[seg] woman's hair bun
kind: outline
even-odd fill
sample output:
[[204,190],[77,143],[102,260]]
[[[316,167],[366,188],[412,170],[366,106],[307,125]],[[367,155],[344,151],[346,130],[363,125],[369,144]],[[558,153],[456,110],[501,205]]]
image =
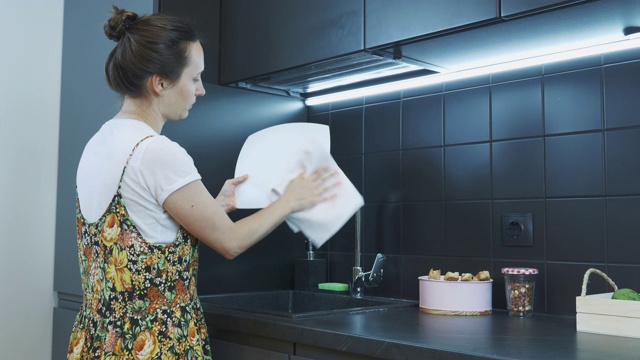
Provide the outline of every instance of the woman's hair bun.
[[118,42],[123,38],[126,32],[129,27],[133,23],[139,18],[138,14],[113,6],[113,16],[108,19],[104,24],[104,31],[107,37],[111,40]]

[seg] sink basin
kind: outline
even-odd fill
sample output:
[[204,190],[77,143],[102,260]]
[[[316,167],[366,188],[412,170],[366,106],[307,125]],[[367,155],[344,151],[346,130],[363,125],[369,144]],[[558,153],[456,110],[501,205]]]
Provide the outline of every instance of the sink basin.
[[375,297],[356,298],[349,296],[320,292],[306,291],[285,290],[281,291],[273,291],[238,293],[201,296],[200,300],[204,309],[212,307],[222,308],[257,314],[293,319],[372,311],[380,311],[395,308],[411,306],[417,306],[417,302],[405,300]]

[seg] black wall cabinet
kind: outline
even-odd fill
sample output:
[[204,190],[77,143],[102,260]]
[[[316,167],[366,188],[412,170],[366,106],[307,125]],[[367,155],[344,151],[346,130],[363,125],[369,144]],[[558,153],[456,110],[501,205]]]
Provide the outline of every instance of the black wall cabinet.
[[174,16],[182,17],[188,21],[196,30],[201,37],[201,41],[205,54],[205,70],[202,75],[202,79],[206,82],[215,84],[219,83],[220,32],[220,0],[194,1],[164,0],[160,0],[158,4],[158,12]]
[[585,0],[501,0],[501,16],[508,17],[524,13],[544,10],[558,6],[562,6],[573,3],[581,2]]
[[365,11],[365,47],[370,48],[416,37],[489,20],[494,20],[498,18],[498,0],[396,0],[392,1],[384,0],[366,0]]
[[230,83],[276,71],[327,59],[364,49],[364,0],[223,0],[221,11],[221,70],[220,79],[222,84]]

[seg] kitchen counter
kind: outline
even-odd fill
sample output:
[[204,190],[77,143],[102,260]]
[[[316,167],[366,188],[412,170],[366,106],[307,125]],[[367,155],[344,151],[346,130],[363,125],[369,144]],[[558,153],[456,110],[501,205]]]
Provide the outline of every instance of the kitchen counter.
[[[305,353],[303,349],[325,349],[336,354],[348,354],[343,358],[418,359],[432,358],[441,359],[560,359],[565,360],[640,359],[640,339],[636,339],[584,333],[577,333],[574,317],[555,316],[536,314],[528,318],[515,318],[502,311],[494,311],[492,315],[476,316],[457,316],[433,315],[420,312],[418,306],[398,309],[293,320],[227,310],[203,304],[211,337],[215,339],[226,334],[240,334],[249,338],[253,337],[295,344],[292,348],[296,355],[310,358],[313,351]],[[339,358],[329,355],[325,358]]]

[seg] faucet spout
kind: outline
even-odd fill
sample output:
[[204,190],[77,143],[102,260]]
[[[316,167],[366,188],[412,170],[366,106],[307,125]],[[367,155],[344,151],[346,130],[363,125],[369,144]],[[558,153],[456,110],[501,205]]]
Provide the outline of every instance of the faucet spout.
[[383,274],[383,268],[386,258],[383,254],[377,254],[376,258],[370,272],[363,272],[361,265],[361,208],[356,212],[355,219],[355,259],[354,266],[352,270],[352,279],[350,292],[353,297],[362,298],[364,295],[364,287],[375,287],[379,285],[382,280]]
[[386,256],[380,253],[377,255],[371,270],[368,272],[363,272],[361,267],[353,267],[353,279],[351,289],[351,295],[354,297],[360,298],[364,296],[364,288],[369,287],[377,287],[381,282],[383,278],[383,268],[386,261]]

